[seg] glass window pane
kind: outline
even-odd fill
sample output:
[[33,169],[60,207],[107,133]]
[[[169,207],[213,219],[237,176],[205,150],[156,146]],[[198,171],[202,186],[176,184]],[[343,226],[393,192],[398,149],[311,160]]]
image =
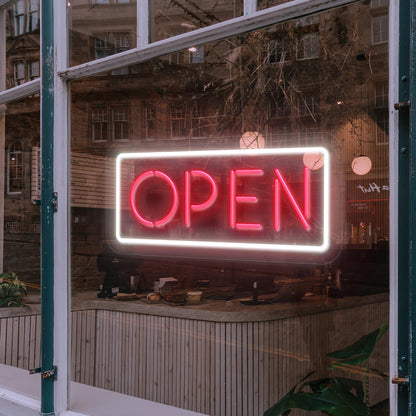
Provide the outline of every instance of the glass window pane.
[[[76,65],[115,54],[136,47],[136,23],[137,19],[136,0],[95,0],[91,1],[81,0],[72,0],[69,2],[68,13],[71,27],[70,32],[71,45],[69,55],[70,66]],[[115,73],[115,75],[127,75],[128,73]]]
[[[329,371],[329,352],[342,349],[389,321],[389,240],[388,43],[373,45],[371,22],[374,10],[367,0],[304,18],[167,54],[128,68],[129,76],[122,79],[110,73],[71,83],[71,265],[73,313],[72,380],[209,415],[228,414],[260,416],[311,371],[317,371],[311,379],[338,376],[365,383],[365,365]],[[370,360],[370,366],[388,372],[388,336],[384,334]],[[389,382],[375,376],[371,381],[371,406],[388,398]],[[99,46],[106,47],[106,38],[97,36]],[[86,356],[92,357],[87,368],[83,363]],[[123,36],[116,43],[123,47]]]
[[150,41],[153,42],[174,36],[237,17],[242,16],[243,12],[243,0],[212,0],[180,1],[161,0],[154,2],[149,0],[150,14]]
[[40,339],[41,335],[40,318],[40,168],[40,124],[39,97],[31,97],[23,100],[8,103],[0,121],[0,166],[4,173],[0,185],[0,363],[28,370],[40,366]]

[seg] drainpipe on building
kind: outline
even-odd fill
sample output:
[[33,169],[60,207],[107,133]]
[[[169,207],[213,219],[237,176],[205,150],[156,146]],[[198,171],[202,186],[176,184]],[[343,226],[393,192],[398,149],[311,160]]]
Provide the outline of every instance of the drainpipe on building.
[[54,52],[53,19],[53,0],[41,0],[41,7],[41,144],[42,171],[41,192],[41,370],[41,408],[40,415],[47,416],[54,415],[54,381],[56,377],[56,369],[53,364],[54,356],[54,271],[54,213],[56,206],[56,199],[54,195],[53,170],[53,143],[54,121]]

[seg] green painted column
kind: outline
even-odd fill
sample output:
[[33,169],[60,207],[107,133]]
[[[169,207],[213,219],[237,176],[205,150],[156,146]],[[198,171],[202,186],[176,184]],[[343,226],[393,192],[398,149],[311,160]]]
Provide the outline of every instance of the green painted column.
[[[53,0],[41,0],[41,63],[42,67],[41,78],[41,146],[42,168],[41,197],[41,332],[41,374],[53,370],[54,353],[53,349],[54,345],[53,330],[54,324],[54,220],[53,195],[54,191],[53,176],[53,142],[54,120],[54,47],[53,24]],[[41,377],[41,415],[54,415],[54,377]]]

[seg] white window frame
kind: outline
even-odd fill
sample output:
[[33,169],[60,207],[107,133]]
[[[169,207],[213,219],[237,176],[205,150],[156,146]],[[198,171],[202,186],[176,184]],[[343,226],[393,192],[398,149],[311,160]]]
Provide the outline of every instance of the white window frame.
[[[69,96],[68,81],[111,71],[143,62],[155,57],[179,51],[193,46],[236,35],[321,11],[354,3],[354,0],[295,0],[264,10],[256,11],[256,0],[244,0],[244,16],[150,44],[148,42],[148,2],[144,0],[137,0],[138,43],[136,48],[114,55],[73,67],[68,67],[67,54],[67,2],[54,2],[54,31],[55,53],[54,100],[54,179],[56,191],[59,196],[59,208],[54,218],[54,265],[55,283],[54,288],[55,298],[60,300],[54,304],[54,338],[55,342],[54,361],[59,370],[59,376],[55,383],[55,415],[74,416],[80,414],[69,410],[69,403],[70,321],[70,289],[69,198],[70,179],[68,158],[70,148],[69,119]],[[390,362],[391,374],[395,373],[398,364],[396,350],[397,346],[398,296],[397,280],[398,258],[396,221],[398,217],[397,190],[393,187],[390,193],[390,220],[391,224],[390,273],[391,278],[390,293]],[[5,45],[0,42],[0,104],[5,104],[40,92],[40,79],[34,80],[5,91]],[[389,92],[390,102],[396,102],[398,95],[398,30],[389,32],[390,51]],[[398,176],[398,114],[393,110],[389,112],[390,162],[390,176],[393,183]],[[1,395],[10,408],[23,407],[22,415],[39,408],[39,402],[30,396],[2,388]],[[389,27],[399,27],[399,0],[390,0]],[[390,383],[390,399],[391,415],[396,416],[397,398],[398,387]],[[5,14],[2,6],[8,5],[9,0],[0,0],[0,39],[5,39]]]

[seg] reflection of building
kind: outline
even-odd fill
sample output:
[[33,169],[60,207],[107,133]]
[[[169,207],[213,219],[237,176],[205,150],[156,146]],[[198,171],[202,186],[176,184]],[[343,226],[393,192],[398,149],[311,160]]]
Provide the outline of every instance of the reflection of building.
[[[352,158],[364,152],[373,161],[373,168],[361,185],[386,180],[388,171],[387,54],[387,2],[372,0],[370,7],[358,4],[324,14],[278,25],[252,33],[174,53],[147,63],[117,70],[72,85],[72,157],[73,175],[72,223],[74,248],[73,275],[78,287],[95,287],[101,277],[94,265],[101,241],[110,238],[105,225],[111,212],[108,202],[110,167],[102,175],[97,165],[108,166],[105,158],[114,156],[111,150],[156,149],[173,140],[178,149],[201,148],[237,148],[242,132],[249,130],[262,132],[268,146],[290,146],[320,144],[331,146],[336,152],[348,200],[341,203],[346,220],[351,227],[358,227],[360,222],[371,223],[380,238],[388,236],[387,203],[379,202],[367,211],[351,209],[353,201],[360,201],[360,187],[351,194],[349,185],[357,180],[350,167]],[[32,203],[31,189],[37,186],[39,137],[37,97],[32,97],[22,102],[8,106],[7,131],[13,132],[7,137],[7,189],[5,207],[6,233],[37,239],[37,234],[29,235],[29,229],[38,230],[38,207]],[[135,4],[130,2],[96,2],[92,4],[76,1],[72,3],[71,62],[75,64],[101,58],[133,48],[136,43]],[[8,87],[17,85],[38,76],[39,40],[35,3],[19,1],[9,8],[8,59]],[[199,27],[207,24],[200,16],[197,24],[185,13],[179,29],[170,26],[162,7],[156,2],[154,36],[159,40],[175,30],[189,31],[185,23]],[[214,21],[223,21],[231,16],[227,4],[221,4]],[[18,270],[20,266],[8,261],[6,244],[5,266]],[[86,176],[88,186],[96,190],[81,195]],[[338,242],[350,243],[353,236],[336,237]],[[101,157],[102,163],[87,165]],[[356,60],[362,54],[366,60]],[[21,166],[31,166],[31,172]]]

